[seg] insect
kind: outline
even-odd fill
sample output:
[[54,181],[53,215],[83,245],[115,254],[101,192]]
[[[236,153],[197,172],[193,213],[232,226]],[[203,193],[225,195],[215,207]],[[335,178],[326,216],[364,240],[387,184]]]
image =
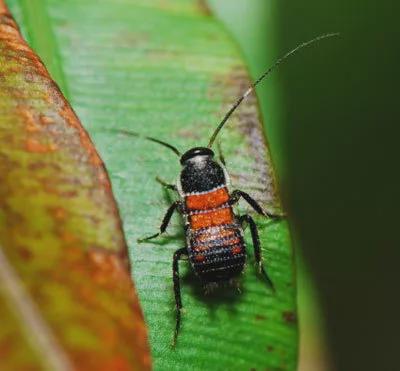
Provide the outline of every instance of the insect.
[[[144,138],[167,147],[180,157],[182,168],[176,185],[170,184],[158,178],[157,179],[163,186],[176,192],[179,196],[179,200],[172,203],[165,214],[158,232],[153,235],[137,240],[141,242],[152,240],[165,232],[175,211],[179,212],[183,216],[186,241],[186,246],[175,251],[172,264],[174,293],[176,308],[176,322],[173,341],[174,346],[180,329],[182,304],[178,262],[185,257],[204,286],[211,286],[234,280],[244,270],[246,259],[246,247],[243,230],[245,224],[250,227],[255,259],[259,271],[273,289],[273,285],[263,265],[258,231],[256,223],[250,215],[236,215],[233,210],[233,206],[242,198],[260,215],[271,218],[281,217],[283,215],[274,215],[267,212],[248,194],[240,190],[229,191],[229,177],[223,161],[216,161],[212,147],[219,133],[229,118],[242,102],[268,74],[287,58],[302,48],[322,39],[338,35],[336,32],[322,35],[301,44],[276,61],[236,102],[226,114],[213,133],[206,147],[198,147],[192,148],[182,154],[177,148],[170,144],[152,137]],[[120,129],[119,132],[130,135],[138,136],[138,134]]]

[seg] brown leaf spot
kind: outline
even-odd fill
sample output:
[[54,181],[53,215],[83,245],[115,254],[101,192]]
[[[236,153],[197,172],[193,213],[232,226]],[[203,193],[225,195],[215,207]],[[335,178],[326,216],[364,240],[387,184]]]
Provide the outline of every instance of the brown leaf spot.
[[106,343],[109,348],[112,348],[118,345],[118,333],[114,330],[116,329],[108,328],[102,328],[104,329],[100,329],[102,338],[104,343]]
[[44,161],[35,161],[37,162],[29,163],[28,165],[28,169],[32,171],[39,171],[45,168],[51,169],[52,171],[54,170],[55,172],[60,171],[61,167],[58,163],[52,163]]
[[212,15],[212,13],[210,9],[207,4],[206,0],[198,0],[197,3],[200,10],[203,14],[208,16]]
[[73,243],[77,241],[77,237],[75,235],[68,231],[62,231],[59,235],[62,240],[66,243],[69,244]]
[[288,323],[293,324],[297,322],[296,314],[294,312],[290,311],[284,311],[282,314],[283,319]]
[[32,252],[26,247],[24,246],[19,246],[17,249],[18,253],[22,259],[26,261],[31,259],[33,256]]
[[105,363],[101,369],[98,370],[101,371],[107,371],[111,370],[118,371],[128,371],[132,369],[126,359],[120,356],[117,356]]
[[94,279],[97,283],[102,284],[107,283],[111,277],[116,281],[120,280],[122,282],[126,279],[127,275],[127,269],[120,256],[114,252],[107,251],[101,248],[91,248],[88,252],[88,256],[90,260],[94,265],[94,269],[93,274]]
[[11,336],[7,336],[9,337],[4,337],[4,340],[0,342],[0,356],[2,359],[8,357],[13,351],[13,347],[15,347],[14,341],[13,340]]
[[67,211],[62,207],[55,207],[50,209],[50,212],[52,216],[53,217],[58,220],[58,221],[63,220],[67,217]]
[[89,156],[90,163],[95,166],[101,166],[103,165],[102,161],[99,156],[95,150],[90,138],[86,131],[82,127],[79,122],[74,112],[70,108],[67,104],[64,104],[59,113],[67,122],[71,126],[78,130],[79,135],[82,146],[85,148]]
[[30,110],[25,107],[20,107],[19,109],[19,113],[23,120],[25,124],[25,128],[27,132],[32,133],[40,131],[42,129],[37,124],[33,114]]
[[45,126],[49,125],[54,124],[54,119],[50,117],[46,116],[42,114],[41,114],[39,118],[40,119],[40,123]]
[[52,143],[48,144],[43,144],[41,143],[37,140],[33,138],[28,138],[25,142],[25,147],[28,152],[37,153],[51,153],[56,151],[57,150],[57,146],[56,145]]

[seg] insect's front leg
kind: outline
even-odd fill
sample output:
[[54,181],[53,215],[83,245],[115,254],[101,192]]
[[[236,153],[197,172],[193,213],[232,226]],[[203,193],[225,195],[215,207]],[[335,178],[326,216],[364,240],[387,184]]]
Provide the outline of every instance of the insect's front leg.
[[177,210],[181,213],[183,209],[183,205],[181,201],[175,201],[169,208],[166,213],[163,219],[162,223],[160,227],[160,232],[154,234],[148,237],[136,240],[140,243],[157,237],[161,234],[165,232],[166,229],[170,222],[172,216],[175,210]]
[[243,215],[239,217],[240,224],[244,227],[245,222],[249,225],[251,233],[254,251],[255,257],[256,262],[259,273],[263,275],[266,281],[274,291],[274,286],[265,269],[262,260],[261,249],[258,231],[257,226],[252,217],[248,215]]
[[177,250],[174,254],[173,259],[173,267],[172,265],[173,275],[174,293],[176,309],[176,321],[174,334],[173,341],[172,345],[175,347],[181,323],[181,312],[182,308],[181,291],[180,287],[179,266],[179,260],[181,260],[182,256],[187,255],[187,248],[182,248]]
[[158,177],[156,177],[156,181],[161,184],[161,185],[167,189],[177,192],[178,192],[178,190],[176,186],[177,185],[171,184]]
[[259,214],[270,218],[277,219],[284,218],[286,214],[274,214],[267,211],[262,208],[257,201],[252,198],[249,194],[240,190],[234,190],[231,195],[230,200],[230,204],[233,205],[238,202],[241,197]]

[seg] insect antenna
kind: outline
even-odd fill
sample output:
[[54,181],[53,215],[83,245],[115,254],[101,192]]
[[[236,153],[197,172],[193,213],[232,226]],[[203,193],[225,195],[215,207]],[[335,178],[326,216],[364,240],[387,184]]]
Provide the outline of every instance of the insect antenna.
[[180,157],[182,155],[180,151],[177,148],[170,144],[161,140],[151,137],[147,136],[143,136],[138,133],[131,131],[123,129],[110,129],[109,131],[118,133],[130,136],[147,139],[148,140],[159,144],[170,149],[171,150],[177,155]]
[[211,148],[218,134],[223,127],[226,122],[233,113],[238,107],[245,98],[254,90],[257,85],[279,65],[286,59],[301,49],[321,40],[327,38],[333,37],[339,35],[339,33],[328,33],[316,37],[308,41],[302,43],[278,59],[276,61],[269,69],[256,80],[236,102],[230,109],[226,114],[223,119],[217,127],[213,133],[210,139],[208,144],[208,148]]

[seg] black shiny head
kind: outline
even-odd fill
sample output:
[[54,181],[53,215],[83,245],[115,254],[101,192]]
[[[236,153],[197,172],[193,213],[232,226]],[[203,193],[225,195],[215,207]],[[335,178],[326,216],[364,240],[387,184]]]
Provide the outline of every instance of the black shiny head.
[[183,154],[180,161],[182,165],[187,161],[195,157],[200,156],[205,156],[214,157],[214,153],[210,148],[202,147],[196,147],[189,150]]
[[214,155],[213,151],[211,149],[203,147],[197,147],[191,149],[184,154],[181,159],[182,169],[180,176],[180,182],[182,191],[186,194],[196,192],[205,192],[224,185],[226,182],[224,170],[219,163],[213,159]]

